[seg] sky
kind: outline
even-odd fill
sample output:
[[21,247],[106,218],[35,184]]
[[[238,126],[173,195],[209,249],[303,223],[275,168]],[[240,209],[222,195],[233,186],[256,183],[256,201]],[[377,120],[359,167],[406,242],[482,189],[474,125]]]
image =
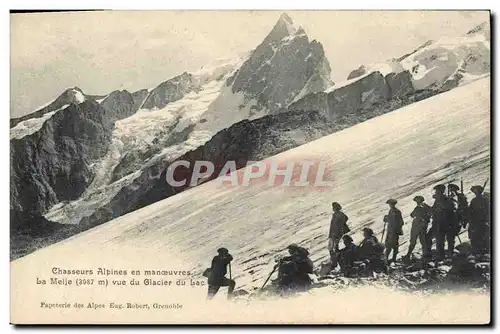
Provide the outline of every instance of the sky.
[[[133,91],[154,87],[166,80],[185,71],[194,71],[216,59],[235,57],[255,48],[266,37],[283,11],[104,11],[100,12],[80,12],[11,14],[11,88],[10,117],[17,117],[30,113],[59,96],[66,88],[78,86],[87,94],[104,95],[116,89]],[[336,82],[345,80],[349,72],[361,65],[386,60],[409,52],[430,39],[462,35],[475,26],[489,19],[489,12],[453,11],[286,11],[296,24],[303,27],[310,39],[315,39],[323,45],[332,70],[332,79]]]

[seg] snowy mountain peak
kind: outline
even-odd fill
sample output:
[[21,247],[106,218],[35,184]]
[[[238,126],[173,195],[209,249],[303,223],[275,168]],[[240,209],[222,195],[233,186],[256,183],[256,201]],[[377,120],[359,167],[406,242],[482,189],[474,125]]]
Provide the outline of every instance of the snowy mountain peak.
[[77,87],[75,87],[73,88],[68,90],[69,93],[72,94],[74,101],[74,103],[82,103],[86,100],[85,95],[81,89]]
[[296,26],[292,19],[291,18],[287,13],[282,13],[277,23],[277,25],[284,26],[287,31],[289,35],[295,34],[300,28],[301,27]]
[[299,26],[294,23],[290,17],[285,13],[283,13],[278,20],[274,26],[271,31],[264,40],[262,44],[267,44],[278,45],[284,39],[288,37],[301,34],[305,35],[305,31]]
[[[385,76],[391,74],[395,75],[407,71],[411,76],[413,87],[418,90],[427,89],[449,89],[462,85],[489,75],[490,71],[490,57],[489,26],[488,22],[484,22],[464,35],[452,37],[443,37],[437,40],[428,40],[413,51],[400,57],[381,62],[361,66],[349,73],[348,79],[344,84],[350,84],[353,79],[359,80],[375,72],[379,72]],[[337,84],[333,89],[337,88],[343,84]]]

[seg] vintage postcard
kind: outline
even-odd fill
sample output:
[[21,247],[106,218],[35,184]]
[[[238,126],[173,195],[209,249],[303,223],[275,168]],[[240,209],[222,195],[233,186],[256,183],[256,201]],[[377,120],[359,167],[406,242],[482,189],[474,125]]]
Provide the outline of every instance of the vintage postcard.
[[11,324],[489,324],[491,320],[490,271],[491,78],[490,11],[107,11],[11,13],[10,196]]

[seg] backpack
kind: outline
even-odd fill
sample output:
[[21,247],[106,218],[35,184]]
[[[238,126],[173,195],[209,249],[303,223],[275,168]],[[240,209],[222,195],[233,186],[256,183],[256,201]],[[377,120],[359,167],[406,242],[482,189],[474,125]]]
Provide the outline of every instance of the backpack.
[[210,277],[212,270],[211,268],[206,268],[202,274],[202,276],[207,278]]

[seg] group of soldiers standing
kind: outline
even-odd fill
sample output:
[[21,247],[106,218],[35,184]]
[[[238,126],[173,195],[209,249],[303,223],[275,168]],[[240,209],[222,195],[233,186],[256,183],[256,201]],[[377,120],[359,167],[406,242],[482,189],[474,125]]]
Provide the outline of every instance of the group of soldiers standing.
[[[484,193],[484,187],[476,184],[471,189],[475,196],[469,204],[467,199],[460,187],[455,184],[444,185],[440,184],[434,187],[434,204],[430,206],[426,204],[423,196],[415,196],[413,201],[417,204],[409,216],[413,218],[410,235],[410,242],[407,254],[402,258],[409,260],[418,240],[420,242],[424,259],[432,259],[432,250],[433,239],[436,245],[436,255],[435,260],[440,261],[453,256],[455,245],[455,239],[459,238],[459,234],[462,228],[467,228],[472,252],[477,255],[488,254],[490,249],[490,200]],[[396,206],[398,200],[390,199],[385,203],[389,205],[389,212],[384,217],[384,229],[382,233],[382,240],[386,236],[384,244],[374,248],[371,254],[355,253],[352,246],[339,251],[339,242],[350,230],[347,224],[348,218],[342,211],[339,203],[332,203],[333,214],[330,226],[328,249],[329,248],[332,266],[336,268],[337,262],[343,267],[345,263],[350,263],[359,260],[363,261],[368,257],[376,258],[378,266],[383,252],[383,260],[388,264],[395,261],[399,250],[399,238],[403,233],[404,220],[401,212]],[[365,232],[365,238],[359,247],[360,251],[367,237]],[[445,252],[446,243],[448,247]],[[392,258],[388,257],[392,254]]]
[[[417,204],[410,215],[412,221],[408,251],[402,259],[410,259],[418,240],[421,245],[424,260],[442,261],[447,257],[452,259],[456,240],[462,228],[467,228],[472,252],[476,255],[488,254],[490,250],[490,199],[484,193],[484,186],[476,185],[470,189],[475,196],[469,203],[463,192],[463,186],[459,187],[455,184],[444,185],[440,184],[434,187],[434,202],[432,206],[426,204],[423,196],[417,195],[412,200]],[[332,203],[332,215],[328,237],[328,248],[330,256],[329,272],[338,266],[346,277],[358,274],[363,271],[388,273],[388,264],[396,260],[399,249],[399,238],[403,233],[404,220],[401,212],[396,206],[398,201],[392,198],[386,201],[390,210],[384,217],[384,227],[380,242],[373,230],[367,227],[363,229],[363,241],[357,246],[349,234],[348,217],[342,210],[342,206],[336,202]],[[311,283],[309,275],[313,273],[313,264],[306,249],[292,243],[288,248],[289,255],[280,259],[264,284],[264,286],[277,268],[279,277],[273,282],[281,289],[290,289],[299,290],[306,289]],[[235,281],[225,277],[228,265],[230,277],[230,263],[233,258],[226,248],[220,248],[211,265],[204,274],[208,279],[208,299],[212,298],[222,286],[229,286],[228,296],[230,298],[235,286]],[[436,256],[432,254],[432,244],[435,239]],[[339,247],[341,240],[344,248]],[[448,247],[445,253],[445,243]]]

